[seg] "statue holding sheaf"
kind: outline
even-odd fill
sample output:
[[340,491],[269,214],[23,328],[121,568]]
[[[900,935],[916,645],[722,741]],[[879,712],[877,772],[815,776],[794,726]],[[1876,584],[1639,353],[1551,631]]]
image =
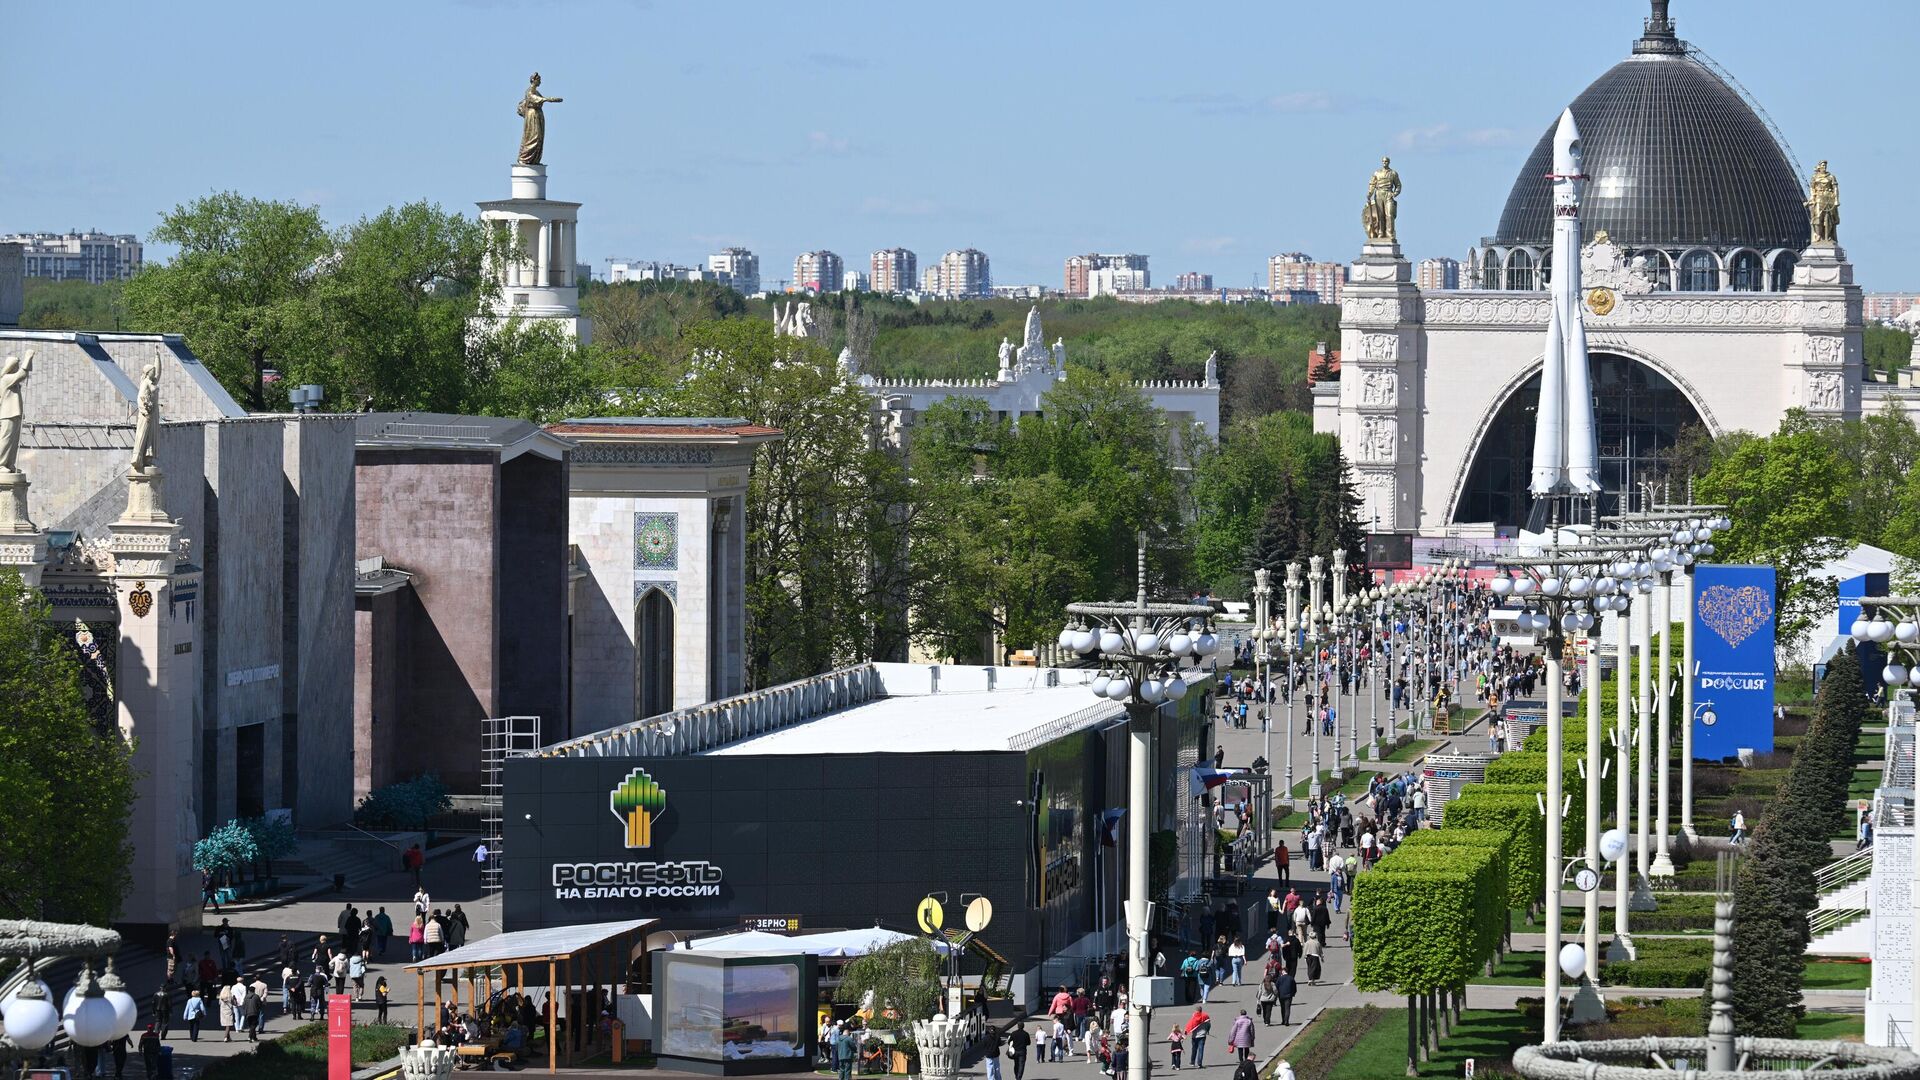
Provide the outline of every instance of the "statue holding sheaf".
[[1810,196],[1805,202],[1809,212],[1812,244],[1837,244],[1837,228],[1839,220],[1839,204],[1837,180],[1828,169],[1828,162],[1822,159],[1816,168],[1809,184]]
[[1363,207],[1362,220],[1367,239],[1371,241],[1391,241],[1395,239],[1397,212],[1397,197],[1402,191],[1402,183],[1396,171],[1391,168],[1390,158],[1382,157],[1380,168],[1370,177],[1366,201]]

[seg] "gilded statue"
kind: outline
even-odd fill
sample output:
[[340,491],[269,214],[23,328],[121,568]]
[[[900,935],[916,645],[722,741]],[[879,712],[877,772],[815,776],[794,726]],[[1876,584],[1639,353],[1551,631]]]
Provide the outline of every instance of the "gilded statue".
[[1403,191],[1399,175],[1391,167],[1389,157],[1382,157],[1380,168],[1370,177],[1366,202],[1363,207],[1362,220],[1367,239],[1371,241],[1394,241],[1397,213],[1397,196]]
[[562,102],[564,98],[543,96],[540,92],[541,76],[537,71],[531,75],[529,85],[516,111],[524,119],[523,132],[518,158],[518,165],[537,166],[542,164],[544,145],[545,129],[543,108],[545,104]]
[[28,349],[23,358],[9,355],[0,366],[0,474],[15,472],[17,454],[21,439],[24,409],[23,404],[22,385],[30,374],[34,352]]
[[138,390],[135,420],[136,424],[131,469],[137,473],[150,473],[155,465],[155,450],[154,439],[159,420],[159,364],[155,362],[147,365],[143,370]]
[[1829,170],[1827,161],[1821,160],[1816,168],[1809,184],[1810,196],[1805,203],[1809,211],[1812,244],[1837,244],[1837,228],[1839,221],[1839,201],[1837,180]]

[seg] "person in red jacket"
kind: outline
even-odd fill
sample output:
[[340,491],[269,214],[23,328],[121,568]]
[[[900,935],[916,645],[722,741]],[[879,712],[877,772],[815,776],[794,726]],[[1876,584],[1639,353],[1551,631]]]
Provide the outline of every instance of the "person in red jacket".
[[1206,1041],[1211,1029],[1211,1019],[1202,1006],[1196,1005],[1185,1026],[1192,1049],[1192,1067],[1197,1069],[1204,1065],[1204,1052]]

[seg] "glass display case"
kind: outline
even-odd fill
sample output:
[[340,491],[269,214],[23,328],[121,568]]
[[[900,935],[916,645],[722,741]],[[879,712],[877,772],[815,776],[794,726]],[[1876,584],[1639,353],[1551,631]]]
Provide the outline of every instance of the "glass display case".
[[816,1048],[817,973],[812,955],[771,956],[700,950],[664,950],[654,954],[654,1044],[662,1067],[722,1075],[739,1075],[808,1070]]

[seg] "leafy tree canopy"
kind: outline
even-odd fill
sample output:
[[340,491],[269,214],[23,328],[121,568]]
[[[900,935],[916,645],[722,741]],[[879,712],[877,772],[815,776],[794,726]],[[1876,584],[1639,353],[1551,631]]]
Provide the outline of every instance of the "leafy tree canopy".
[[115,917],[130,879],[129,816],[133,801],[132,752],[117,730],[96,728],[85,705],[77,657],[40,593],[25,586],[17,572],[0,571],[0,916],[80,922],[105,926]]

